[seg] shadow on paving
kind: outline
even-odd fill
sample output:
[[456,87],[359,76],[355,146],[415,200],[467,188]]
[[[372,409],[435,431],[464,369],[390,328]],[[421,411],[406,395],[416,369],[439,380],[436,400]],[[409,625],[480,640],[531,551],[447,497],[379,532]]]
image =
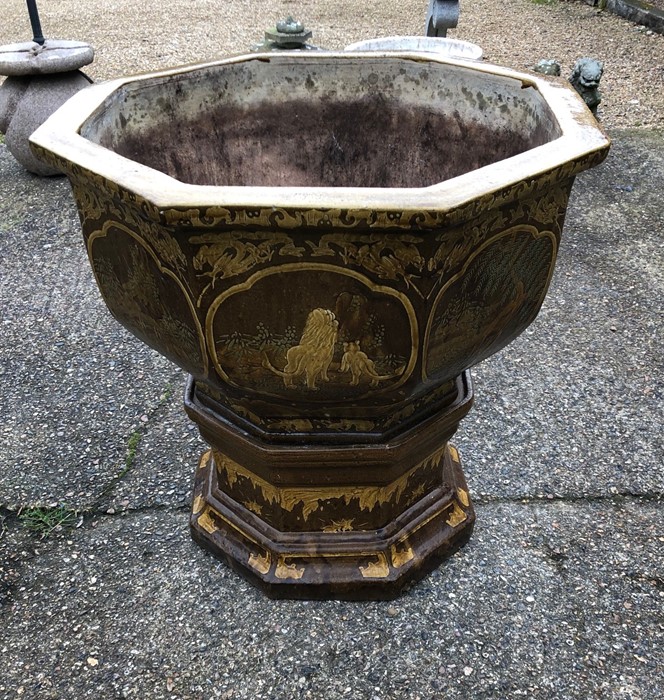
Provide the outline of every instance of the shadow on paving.
[[[194,468],[203,444],[181,409],[185,375],[123,330],[109,315],[93,282],[68,185],[62,180],[40,180],[23,172],[0,145],[0,309],[0,397],[3,407],[0,443],[0,698],[352,698],[358,700],[532,698],[657,700],[664,657],[664,518],[660,504],[664,483],[662,317],[664,294],[661,188],[664,177],[664,137],[653,132],[618,132],[606,164],[581,176],[574,189],[554,281],[539,318],[517,341],[475,370],[476,404],[456,436],[479,520],[469,545],[396,602],[364,603],[270,601],[192,543],[188,533],[188,505]],[[65,504],[83,516],[78,529],[54,532],[46,541],[22,528],[17,512],[36,505]]]

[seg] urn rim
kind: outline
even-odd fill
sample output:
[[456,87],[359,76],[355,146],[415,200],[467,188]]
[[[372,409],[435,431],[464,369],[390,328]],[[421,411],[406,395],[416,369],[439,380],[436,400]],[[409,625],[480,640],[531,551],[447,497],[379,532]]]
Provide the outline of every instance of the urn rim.
[[[514,198],[520,185],[530,183],[535,190],[538,180],[549,173],[554,181],[571,177],[603,160],[608,152],[610,140],[575,90],[563,79],[520,71],[492,64],[414,51],[361,51],[311,52],[286,51],[276,54],[246,54],[121,78],[93,85],[77,93],[32,134],[30,142],[37,155],[71,176],[78,172],[98,177],[148,204],[147,211],[160,220],[167,211],[169,222],[188,219],[190,210],[213,207],[251,210],[269,208],[289,209],[294,211],[333,210],[356,213],[382,211],[434,212],[445,215],[467,208],[482,198],[500,193],[501,201]],[[397,60],[454,66],[520,82],[522,88],[535,88],[548,106],[560,129],[561,135],[544,144],[430,186],[409,188],[248,186],[190,184],[123,156],[82,136],[80,132],[85,123],[111,96],[132,83],[181,75],[213,67],[251,61],[276,62],[360,61],[369,60]]]

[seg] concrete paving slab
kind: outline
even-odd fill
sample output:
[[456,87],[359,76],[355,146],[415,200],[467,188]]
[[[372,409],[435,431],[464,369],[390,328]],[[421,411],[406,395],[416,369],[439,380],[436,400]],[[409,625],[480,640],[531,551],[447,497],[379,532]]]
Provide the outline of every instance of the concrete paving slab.
[[0,299],[2,334],[0,345],[0,390],[5,416],[0,427],[0,504],[13,510],[22,505],[70,502],[83,509],[95,501],[124,464],[129,436],[143,425],[143,417],[151,415],[174,376],[174,366],[123,330],[108,313],[95,284],[82,241],[78,218],[68,184],[64,179],[40,179],[24,171],[16,164],[4,146],[0,146],[0,245]]
[[202,454],[207,448],[196,427],[187,417],[182,406],[182,397],[186,374],[179,372],[172,383],[173,390],[159,412],[152,415],[137,434],[140,436],[134,460],[126,475],[120,479],[98,505],[102,512],[111,509],[116,512],[157,507],[184,507],[191,503],[194,470]]
[[3,617],[4,638],[0,649],[6,662],[0,697],[51,698],[351,698],[355,700],[437,698],[563,698],[571,700],[595,698],[658,698],[658,672],[664,663],[662,604],[664,597],[661,563],[664,517],[657,504],[622,498],[615,502],[487,505],[478,510],[478,527],[470,545],[395,603],[270,601],[190,542],[183,513],[162,511],[101,518],[85,528],[36,547],[39,552],[21,566]]
[[[662,410],[664,381],[661,335],[664,294],[660,194],[664,173],[664,136],[655,132],[616,132],[613,152],[604,166],[581,177],[575,188],[555,278],[539,319],[517,342],[475,370],[477,402],[457,435],[471,491],[478,504],[476,530],[468,546],[400,599],[392,603],[271,602],[191,542],[187,529],[189,488],[202,443],[181,410],[184,375],[121,329],[104,308],[85,256],[74,207],[65,181],[39,179],[25,173],[0,145],[0,309],[0,399],[4,408],[0,431],[0,698],[323,698],[327,699],[532,698],[657,700],[664,659],[664,550]],[[19,508],[61,502],[82,513],[78,528],[41,540],[20,525]]]
[[664,325],[664,242],[660,234],[662,225],[660,182],[664,176],[664,138],[657,132],[617,132],[608,160],[599,168],[583,174],[575,183],[552,286],[536,322],[509,347],[474,370],[476,406],[462,424],[457,438],[472,493],[483,498],[533,496],[544,498],[576,498],[618,493],[661,494],[664,489],[664,357],[661,332]]

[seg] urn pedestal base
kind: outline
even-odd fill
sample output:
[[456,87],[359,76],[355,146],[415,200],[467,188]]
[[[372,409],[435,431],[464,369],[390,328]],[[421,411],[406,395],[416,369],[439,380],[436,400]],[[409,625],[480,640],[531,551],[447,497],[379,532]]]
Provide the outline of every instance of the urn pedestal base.
[[193,382],[184,404],[212,448],[202,456],[196,475],[191,523],[192,537],[273,598],[391,599],[429,572],[469,540],[475,519],[457,449],[447,442],[472,404],[469,374],[459,377],[459,396],[450,406],[383,444],[271,445],[259,441],[196,401]]

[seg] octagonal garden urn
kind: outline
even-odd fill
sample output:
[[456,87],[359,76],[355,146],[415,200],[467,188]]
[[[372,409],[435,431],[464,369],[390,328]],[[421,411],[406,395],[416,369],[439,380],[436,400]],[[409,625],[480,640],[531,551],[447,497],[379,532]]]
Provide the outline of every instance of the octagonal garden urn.
[[32,136],[34,152],[69,175],[80,214],[85,242],[99,288],[110,311],[130,331],[191,374],[184,405],[209,446],[196,471],[191,527],[194,538],[274,596],[303,597],[388,598],[435,566],[469,538],[475,517],[456,449],[448,442],[473,402],[469,368],[504,347],[533,321],[545,297],[556,259],[569,193],[576,175],[603,160],[610,144],[579,97],[564,81],[523,74],[495,66],[416,53],[307,52],[244,56],[96,85],[78,94]]

